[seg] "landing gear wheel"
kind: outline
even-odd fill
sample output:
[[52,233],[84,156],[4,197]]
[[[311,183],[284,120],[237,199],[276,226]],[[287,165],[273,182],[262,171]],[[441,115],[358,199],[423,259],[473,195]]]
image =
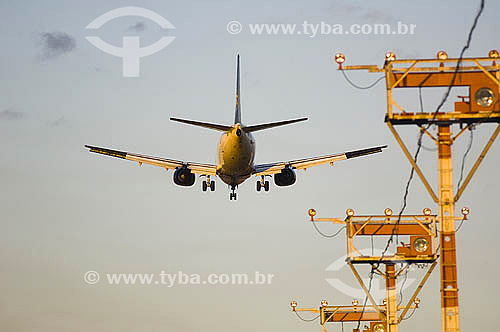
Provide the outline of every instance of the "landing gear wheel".
[[203,181],[202,184],[202,191],[205,192],[207,191],[208,186],[206,181]]
[[230,201],[231,200],[233,200],[233,197],[235,201],[237,198],[236,192],[235,191],[236,187],[235,185],[231,185]]
[[269,181],[265,181],[264,185],[264,189],[266,192],[269,191]]
[[215,190],[215,181],[211,181],[210,184],[210,189],[213,193]]
[[256,184],[256,189],[259,193],[261,190],[262,186],[261,181],[258,181]]

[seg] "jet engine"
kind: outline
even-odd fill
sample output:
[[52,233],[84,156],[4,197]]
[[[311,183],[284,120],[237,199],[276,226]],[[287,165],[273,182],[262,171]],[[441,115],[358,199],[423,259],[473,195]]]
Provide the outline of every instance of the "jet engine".
[[174,172],[173,179],[175,184],[179,185],[180,186],[190,186],[194,185],[195,181],[195,175],[188,168],[184,167],[178,167]]
[[283,169],[280,173],[274,175],[274,181],[277,186],[288,186],[293,185],[296,181],[296,175],[293,169],[287,167]]

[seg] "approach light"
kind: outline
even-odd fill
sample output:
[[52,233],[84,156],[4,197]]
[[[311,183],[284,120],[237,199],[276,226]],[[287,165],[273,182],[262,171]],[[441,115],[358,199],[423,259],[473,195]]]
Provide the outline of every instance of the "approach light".
[[432,212],[430,208],[424,208],[423,210],[423,214],[427,216],[431,215]]
[[414,304],[418,307],[421,302],[422,301],[418,298],[415,298],[414,300]]
[[346,215],[350,217],[354,216],[354,210],[350,208],[346,210]]
[[470,212],[469,208],[465,207],[464,206],[461,210],[462,215],[467,216]]
[[373,324],[372,332],[385,332],[385,328],[383,324],[382,323],[378,323],[374,325]]
[[311,209],[308,210],[308,213],[311,218],[311,221],[314,221],[314,217],[316,214],[316,210],[311,208]]
[[342,53],[336,53],[335,56],[335,60],[338,64],[339,65],[338,69],[341,70],[342,70],[342,65],[345,61],[345,55]]
[[489,50],[488,57],[491,58],[499,58],[499,52],[496,50],[491,50],[490,52]]
[[414,241],[413,246],[414,248],[417,252],[422,253],[426,251],[429,247],[429,241],[425,238],[418,238]]
[[354,306],[358,306],[359,302],[357,299],[353,299],[355,300],[352,300],[352,305]]
[[479,89],[478,89],[475,94],[475,99],[477,104],[482,107],[488,107],[492,105],[494,101],[495,97],[495,96],[492,90],[488,88],[484,87]]
[[448,56],[446,52],[441,50],[441,52],[440,50],[437,54],[437,59],[444,60],[448,59]]
[[293,311],[295,311],[295,310],[297,306],[297,302],[295,301],[291,301],[290,305],[291,305]]
[[394,52],[390,51],[388,51],[387,53],[386,51],[385,57],[386,61],[394,61],[396,60],[396,56]]
[[336,53],[335,56],[335,60],[339,65],[345,62],[345,55],[342,53]]
[[321,302],[321,306],[328,306],[328,301],[326,300],[322,300]]
[[387,216],[391,216],[393,213],[392,209],[388,208],[387,207],[384,211],[385,215]]

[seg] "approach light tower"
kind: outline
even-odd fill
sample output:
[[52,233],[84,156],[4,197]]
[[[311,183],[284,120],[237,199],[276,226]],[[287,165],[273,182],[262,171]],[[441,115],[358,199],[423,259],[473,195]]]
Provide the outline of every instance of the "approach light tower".
[[[387,110],[385,121],[408,160],[434,201],[439,205],[440,244],[442,332],[460,332],[456,242],[455,237],[455,205],[472,178],[500,131],[500,108],[499,104],[500,78],[499,51],[491,50],[487,57],[474,58],[450,59],[444,51],[437,52],[437,59],[408,59],[398,60],[393,52],[386,53],[384,66],[380,68],[375,65],[342,66],[346,59],[342,53],[337,53],[335,59],[339,66],[339,70],[365,70],[385,73],[387,96]],[[449,111],[412,112],[398,104],[393,97],[393,90],[401,88],[432,88],[435,87],[467,87],[470,93],[466,96],[458,96],[463,100],[454,102],[454,110]],[[498,125],[460,187],[454,193],[452,158],[452,145],[458,137],[468,129],[472,130],[477,125],[484,123],[497,123]],[[408,150],[396,130],[395,125],[417,125],[421,133],[429,136],[437,144],[438,158],[438,196],[434,191]],[[433,125],[437,126],[437,137],[433,136],[428,129]],[[455,124],[459,124],[459,130],[454,137],[451,128]]]
[[[383,215],[356,215],[353,209],[347,209],[345,219],[335,218],[316,218],[316,210],[312,209],[308,211],[312,223],[325,222],[341,225],[346,229],[347,251],[346,263],[350,268],[369,301],[360,306],[358,300],[353,300],[352,305],[328,305],[327,300],[321,301],[320,309],[310,308],[299,308],[296,301],[291,302],[292,310],[296,312],[309,312],[319,314],[322,332],[327,332],[326,325],[332,323],[356,323],[360,327],[362,322],[366,327],[361,332],[398,332],[398,325],[409,316],[409,310],[416,310],[419,306],[421,300],[417,297],[437,264],[438,254],[438,237],[436,217],[429,208],[423,209],[423,214],[415,215],[394,215],[390,208],[386,208]],[[401,305],[402,298],[398,301],[396,279],[408,271],[412,264],[431,265],[408,301],[407,305]],[[371,237],[387,240],[397,236],[401,241],[395,252],[385,251],[381,253],[374,252],[370,255],[357,248],[362,238]],[[371,293],[371,287],[363,281],[356,266],[371,266],[373,277],[380,276],[385,280],[386,290],[386,296],[382,303],[378,304]],[[360,332],[356,327],[352,332]],[[406,244],[403,240],[410,240]]]

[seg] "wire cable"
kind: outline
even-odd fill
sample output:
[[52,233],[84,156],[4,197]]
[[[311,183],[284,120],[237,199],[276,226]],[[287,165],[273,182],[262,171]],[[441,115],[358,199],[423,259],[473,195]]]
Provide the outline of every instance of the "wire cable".
[[416,308],[414,308],[410,314],[406,317],[403,319],[402,320],[404,321],[409,319],[413,316],[416,311]]
[[370,89],[376,85],[386,77],[384,76],[382,76],[380,77],[371,84],[367,86],[360,86],[354,83],[347,75],[343,69],[341,69],[341,71],[345,79],[349,84],[355,88],[362,90]]
[[[449,96],[459,71],[465,51],[469,48],[472,40],[473,33],[476,27],[480,17],[484,9],[485,0],[481,0],[479,9],[475,17],[471,28],[468,34],[467,41],[460,53],[451,83],[448,88],[441,101],[437,107],[434,113],[433,119],[434,119],[447,100]],[[399,223],[402,214],[406,208],[407,204],[407,199],[409,192],[409,188],[414,176],[415,169],[412,167],[408,181],[405,188],[405,192],[403,198],[403,205],[400,213],[398,216],[398,220],[384,251],[381,258],[385,256],[384,255],[393,241],[394,231]],[[417,142],[417,149],[414,155],[414,162],[417,163],[419,154],[421,150],[424,131],[421,129]],[[422,127],[426,130],[433,124],[430,121],[426,126]]]
[[403,301],[403,292],[404,286],[406,282],[408,277],[409,267],[409,265],[407,269],[405,272],[404,280],[401,285],[400,290],[400,298],[398,302],[398,307]]
[[463,178],[465,165],[465,162],[468,155],[471,150],[473,143],[473,131],[471,127],[470,130],[470,138],[468,146],[463,156],[461,163],[461,170],[459,180],[457,186],[457,188],[460,188]]
[[301,316],[297,311],[294,311],[298,318],[303,321],[306,322],[311,322],[319,318],[320,316],[321,315],[317,315],[316,317],[310,319],[306,319]]
[[324,233],[319,229],[314,221],[312,223],[317,232],[322,236],[326,238],[333,238],[337,236],[342,230],[346,228],[346,226],[341,227],[336,233],[332,234],[329,235]]
[[463,218],[460,222],[460,223],[455,232],[455,234],[459,232],[459,231],[463,225],[464,221],[464,220]]
[[419,86],[419,96],[420,112],[423,113],[424,111],[423,101],[422,92],[422,88],[423,87]]
[[[357,321],[357,325],[356,330],[358,330],[359,332],[362,317],[363,317],[366,307],[367,302],[368,300],[368,296],[365,296],[365,301],[364,299],[363,307],[359,320]],[[370,293],[372,286],[373,279],[375,270],[373,265],[372,267],[369,278],[369,282],[368,293]]]

